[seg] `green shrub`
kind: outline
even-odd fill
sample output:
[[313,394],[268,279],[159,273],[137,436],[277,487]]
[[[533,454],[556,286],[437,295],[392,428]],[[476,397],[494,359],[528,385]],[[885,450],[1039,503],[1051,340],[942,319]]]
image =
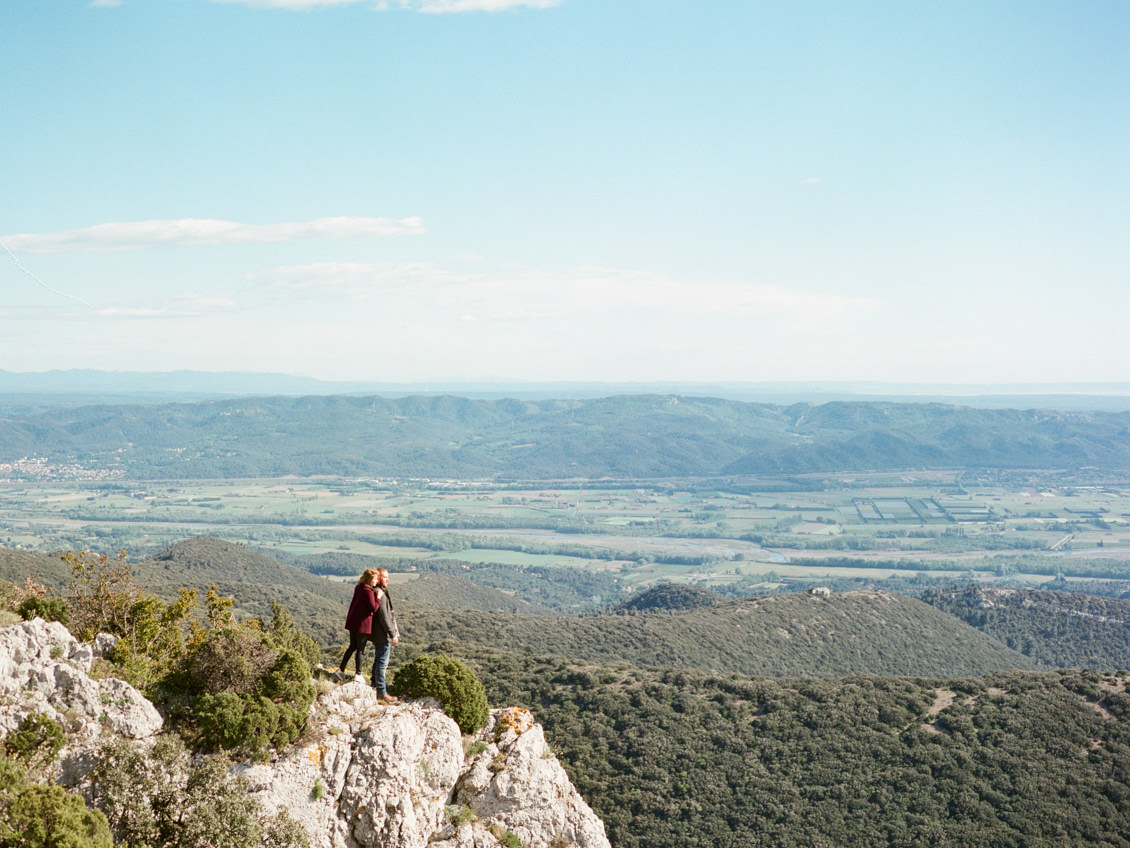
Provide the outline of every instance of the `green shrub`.
[[397,671],[394,678],[394,691],[404,697],[413,698],[432,697],[441,704],[446,714],[456,721],[463,733],[467,734],[475,732],[485,725],[489,717],[489,710],[484,687],[473,671],[461,662],[445,655],[423,656],[417,658]]
[[277,650],[281,652],[289,651],[304,659],[309,668],[314,667],[320,659],[321,651],[316,641],[298,628],[292,616],[286,608],[272,601],[272,619],[269,625],[264,627],[269,643]]
[[449,805],[445,807],[445,814],[448,820],[456,827],[464,826],[477,820],[477,816],[475,812],[472,808],[465,805]]
[[33,596],[26,597],[18,606],[16,612],[26,621],[37,617],[49,621],[59,622],[65,625],[68,621],[68,611],[65,601],[60,598]]
[[121,637],[128,636],[132,629],[130,610],[145,594],[134,581],[125,550],[114,558],[85,551],[81,552],[69,551],[62,558],[71,568],[73,577],[68,596],[71,632],[78,638],[85,641],[92,640],[99,632],[107,632]]
[[46,715],[32,714],[24,718],[17,730],[9,734],[4,740],[4,747],[6,751],[24,763],[29,764],[34,760],[51,763],[65,743],[65,735],[61,726]]
[[226,627],[209,633],[209,638],[190,655],[185,664],[184,688],[191,692],[204,694],[243,693],[254,691],[276,658],[276,654],[265,641],[261,632],[246,624]]
[[125,679],[148,696],[157,700],[158,691],[180,662],[190,641],[203,639],[201,631],[192,614],[198,604],[196,590],[180,589],[179,599],[168,605],[155,596],[145,595],[138,598],[129,609],[127,617],[128,630],[117,642],[109,657],[122,671]]
[[313,701],[315,692],[311,679],[310,667],[302,656],[292,650],[284,650],[274,661],[260,682],[259,691],[273,701],[290,703],[304,713]]
[[[203,626],[194,614],[198,602],[195,590],[181,590],[179,599],[168,605],[136,584],[124,552],[116,558],[71,552],[63,558],[72,566],[73,580],[68,598],[73,632],[82,639],[104,631],[120,637],[109,657],[117,673],[162,707],[171,724],[197,725],[207,746],[242,749],[259,758],[270,746],[282,747],[297,738],[305,724],[306,714],[317,693],[310,681],[310,664],[318,660],[319,650],[313,640],[299,629],[286,609],[272,602],[272,619],[237,622],[233,613],[234,599],[220,595],[213,584],[207,594]],[[27,608],[40,610],[47,601],[38,590]]]
[[105,817],[99,811],[88,809],[80,797],[69,793],[55,783],[37,784],[29,782],[24,766],[7,756],[0,756],[0,848],[106,848],[112,848],[111,833]]
[[[245,626],[243,630],[228,628],[228,639],[216,640],[217,651],[207,648],[208,661],[195,667],[209,669],[207,679],[195,681],[205,691],[196,699],[195,710],[196,719],[203,736],[213,744],[226,749],[243,748],[255,757],[262,756],[269,746],[282,747],[294,741],[303,729],[307,712],[316,694],[310,679],[310,669],[304,657],[292,648],[275,653],[257,631]],[[213,662],[229,649],[242,644],[246,646],[257,674],[248,674],[248,665],[239,665],[239,686],[231,678],[220,673],[221,662]],[[232,665],[238,665],[238,658],[232,657]],[[222,685],[221,691],[207,691]]]
[[161,736],[148,754],[124,740],[107,743],[101,751],[101,758],[92,775],[91,792],[95,804],[103,810],[121,846],[176,846],[180,848],[242,848],[247,845],[260,845],[264,848],[304,848],[309,844],[306,832],[283,813],[269,817],[248,791],[247,782],[228,773],[229,760],[221,756],[206,757],[195,764],[181,740],[174,736]]
[[296,739],[304,727],[307,712],[315,697],[308,657],[317,657],[317,646],[297,628],[286,609],[274,604],[272,620],[267,624],[257,619],[237,623],[231,613],[231,599],[218,596],[214,586],[207,596],[207,620],[211,628],[196,635],[180,659],[176,671],[166,677],[162,689],[167,703],[180,701],[184,718],[197,724],[205,744],[226,749],[242,749],[255,758],[261,758],[271,746],[282,747]]
[[276,703],[263,695],[249,694],[220,693],[216,695],[201,695],[197,701],[196,715],[202,735],[211,743],[225,749],[241,748],[255,758],[262,757],[270,746],[280,748],[292,742],[300,735],[305,722],[306,708],[300,704]]
[[225,692],[216,694],[203,694],[197,700],[195,706],[196,718],[202,734],[214,744],[224,748],[233,748],[245,743],[248,735],[244,720],[245,706],[244,699],[235,693]]
[[25,787],[3,811],[0,820],[0,848],[112,848],[113,844],[107,820],[100,811],[88,809],[80,797],[68,793],[58,784],[33,784]]

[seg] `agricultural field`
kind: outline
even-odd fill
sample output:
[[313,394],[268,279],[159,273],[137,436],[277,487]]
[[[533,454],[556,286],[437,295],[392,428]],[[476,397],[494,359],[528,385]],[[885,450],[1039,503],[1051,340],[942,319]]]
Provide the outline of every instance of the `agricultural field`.
[[0,546],[40,550],[85,549],[143,557],[185,537],[207,535],[295,556],[336,553],[363,555],[403,563],[442,560],[477,564],[612,571],[629,588],[662,580],[772,587],[791,579],[882,579],[924,572],[936,577],[1040,583],[1054,579],[1130,577],[1130,484],[1066,485],[1051,479],[1032,481],[968,480],[958,472],[916,474],[852,475],[776,480],[654,481],[620,486],[608,480],[553,485],[494,485],[458,480],[398,482],[333,477],[151,483],[96,481],[0,483]]

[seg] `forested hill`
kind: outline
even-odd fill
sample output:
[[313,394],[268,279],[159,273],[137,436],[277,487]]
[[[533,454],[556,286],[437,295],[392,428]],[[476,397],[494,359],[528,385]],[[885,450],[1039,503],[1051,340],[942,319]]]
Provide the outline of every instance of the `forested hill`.
[[753,597],[676,612],[608,613],[571,618],[476,611],[434,610],[401,603],[401,629],[407,642],[418,645],[446,639],[465,646],[477,645],[569,657],[577,661],[599,663],[622,661],[640,665],[692,668],[716,674],[823,677],[862,673],[925,676],[967,676],[1012,669],[1034,669],[1038,663],[957,619],[915,599],[883,593],[858,591],[834,594],[826,598],[800,594]]
[[0,418],[0,463],[37,455],[55,464],[74,460],[87,468],[116,468],[135,478],[192,478],[326,474],[484,478],[671,477],[950,466],[1048,469],[1094,465],[1110,469],[1130,468],[1130,414],[976,409],[941,404],[849,403],[773,405],[688,397],[637,395],[585,400],[534,401],[469,399],[449,396],[401,398],[336,396],[259,398],[143,406],[92,406]]
[[1079,671],[1004,673],[982,677],[939,680],[871,676],[813,680],[722,676],[609,664],[591,665],[555,658],[482,653],[468,658],[499,702],[531,705],[573,781],[605,822],[616,848],[667,848],[851,846],[857,848],[905,846],[1127,846],[1130,827],[1130,702],[1126,677]]
[[[398,615],[406,646],[452,639],[456,644],[560,655],[584,662],[624,661],[641,665],[699,669],[709,673],[823,677],[860,673],[929,676],[959,676],[1038,667],[1038,663],[947,613],[912,598],[869,591],[838,593],[826,597],[798,594],[755,597],[660,612],[621,611],[575,617],[530,614],[535,607],[513,598],[502,612],[473,585],[449,576],[450,586],[397,587]],[[172,599],[180,588],[195,588],[202,597],[213,583],[222,594],[235,597],[237,615],[270,617],[272,602],[282,603],[325,648],[342,642],[341,622],[353,587],[319,578],[239,545],[200,536],[174,544],[157,556],[133,565],[133,576],[147,591]],[[18,582],[30,576],[61,592],[69,581],[59,557],[0,550],[0,578]],[[432,605],[430,595],[451,590],[461,581],[477,609],[441,609]]]
[[1102,671],[1130,670],[1130,600],[1059,591],[985,587],[975,587],[965,590],[944,591],[930,590],[921,597],[926,602],[955,616],[1046,666],[1087,668]]

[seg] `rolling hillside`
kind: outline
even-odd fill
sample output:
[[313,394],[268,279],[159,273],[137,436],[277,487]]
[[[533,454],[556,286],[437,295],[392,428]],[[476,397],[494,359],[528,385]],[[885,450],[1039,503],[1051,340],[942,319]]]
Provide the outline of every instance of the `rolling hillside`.
[[400,398],[330,396],[253,398],[144,406],[91,406],[0,418],[0,463],[33,456],[123,472],[137,479],[209,478],[323,474],[545,479],[611,476],[621,478],[706,476],[946,466],[1050,469],[1092,466],[1130,469],[1130,413],[976,409],[941,404],[849,403],[771,405],[702,398],[639,395],[582,400],[477,400],[448,396]]
[[1062,668],[1073,667],[1110,671],[1130,669],[1130,600],[1118,599],[1070,592],[986,587],[960,591],[931,590],[922,596],[922,600],[966,622],[1045,666]]
[[[300,626],[324,645],[337,645],[345,640],[342,623],[352,592],[351,586],[317,577],[240,545],[208,537],[195,537],[176,543],[152,559],[131,563],[132,577],[143,589],[167,600],[175,599],[180,588],[196,589],[202,606],[208,589],[214,584],[220,594],[236,597],[235,613],[241,617],[270,617],[272,601],[282,604],[292,613]],[[56,554],[41,554],[0,548],[0,578],[21,584],[28,576],[61,594],[71,582],[71,568]]]
[[[491,704],[532,707],[573,781],[604,820],[615,848],[681,848],[689,846],[934,845],[1126,845],[1130,827],[1130,702],[1126,674],[1032,670],[1036,663],[948,613],[915,599],[873,592],[769,596],[730,601],[660,586],[635,598],[653,611],[627,610],[575,617],[515,613],[513,597],[452,575],[432,574],[396,584],[403,642],[393,654],[395,668],[419,653],[448,653],[466,660],[484,681]],[[279,600],[328,645],[341,642],[340,621],[351,590],[237,545],[206,538],[184,540],[134,568],[139,583],[166,596],[186,585],[204,589],[212,583],[237,597],[242,613],[266,615],[271,600]],[[0,551],[0,576],[12,579],[61,564],[54,556]],[[1024,610],[1043,604],[1098,614],[1074,598],[1041,591]],[[459,597],[487,609],[437,609]]]
[[1011,672],[973,678],[840,677],[826,680],[769,679],[634,667],[617,663],[586,664],[554,657],[533,657],[470,649],[448,643],[444,649],[465,651],[485,683],[493,703],[529,705],[546,727],[547,737],[581,792],[604,820],[615,848],[671,848],[733,846],[888,848],[892,846],[1128,846],[1130,829],[1130,700],[1127,677],[1080,672]]
[[605,663],[619,660],[639,665],[691,668],[716,674],[825,677],[862,673],[925,676],[975,675],[1010,669],[1033,669],[1038,663],[947,614],[911,598],[874,592],[848,592],[824,598],[796,594],[749,598],[676,612],[638,613],[608,613],[571,618],[548,618],[523,615],[460,611],[439,612],[401,603],[400,624],[406,641],[418,645],[446,638],[464,644],[557,655],[584,662]]
[[394,579],[399,575],[393,575],[394,581],[390,588],[398,609],[403,606],[414,608],[425,607],[438,610],[473,610],[534,615],[556,615],[560,613],[543,606],[531,603],[513,594],[489,587],[460,576],[441,574],[425,574],[416,579],[402,581]]
[[11,549],[0,547],[0,580],[5,580],[22,585],[28,578],[53,590],[61,590],[69,584],[71,579],[71,568],[61,558],[60,553],[42,553]]
[[[804,595],[765,596],[662,612],[622,611],[576,617],[535,615],[536,607],[497,590],[445,574],[393,585],[404,642],[417,645],[448,638],[467,644],[565,656],[591,662],[621,660],[642,665],[694,668],[715,673],[826,677],[854,673],[929,675],[973,675],[1008,669],[1037,667],[1038,663],[945,613],[911,598],[874,592],[838,593],[826,598]],[[198,589],[202,596],[213,583],[221,594],[235,596],[240,615],[268,617],[272,600],[288,608],[302,627],[328,649],[343,643],[341,624],[352,590],[349,584],[321,578],[240,545],[201,536],[179,542],[157,556],[132,566],[135,578],[146,590],[171,599],[181,587]],[[0,561],[5,579],[21,580],[39,565],[56,570],[55,587],[65,587],[62,564],[48,556],[12,552]],[[461,595],[466,609],[453,608]]]

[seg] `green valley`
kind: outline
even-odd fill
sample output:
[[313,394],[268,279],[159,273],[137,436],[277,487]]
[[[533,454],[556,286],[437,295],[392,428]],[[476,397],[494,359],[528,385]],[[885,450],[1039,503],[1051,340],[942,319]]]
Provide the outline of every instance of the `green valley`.
[[269,398],[126,407],[71,408],[10,417],[0,424],[0,572],[6,598],[19,597],[29,579],[64,597],[72,578],[61,552],[86,549],[112,557],[124,549],[136,583],[171,603],[183,588],[231,597],[231,615],[254,630],[282,604],[318,643],[325,665],[337,664],[344,646],[343,617],[357,573],[387,566],[404,641],[392,653],[394,671],[421,654],[450,654],[475,669],[493,704],[531,707],[574,782],[605,821],[615,848],[654,846],[1127,845],[1130,773],[1127,625],[1130,615],[1130,442],[1125,414],[1027,412],[909,404],[770,405],[652,396],[584,401],[473,401],[455,398]]

